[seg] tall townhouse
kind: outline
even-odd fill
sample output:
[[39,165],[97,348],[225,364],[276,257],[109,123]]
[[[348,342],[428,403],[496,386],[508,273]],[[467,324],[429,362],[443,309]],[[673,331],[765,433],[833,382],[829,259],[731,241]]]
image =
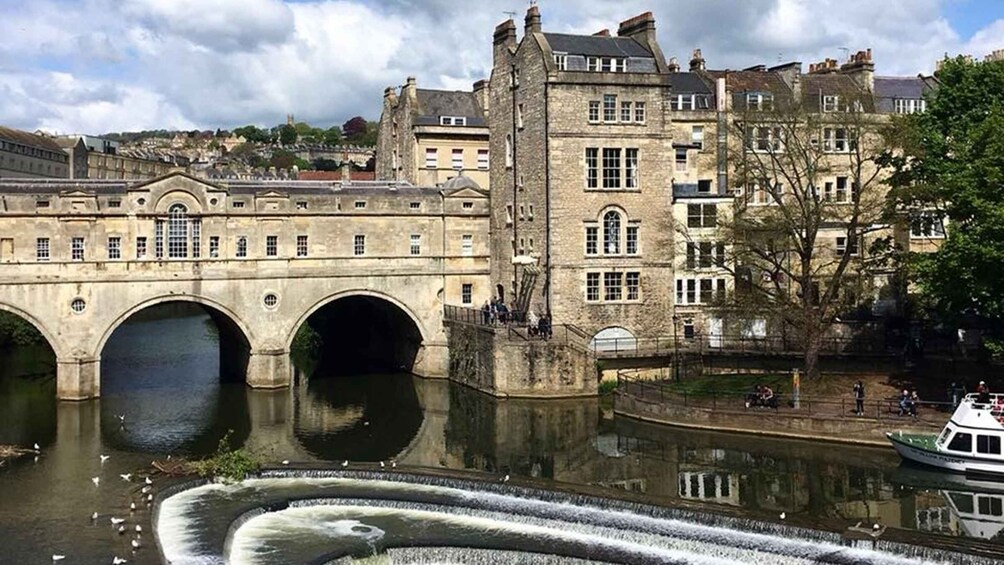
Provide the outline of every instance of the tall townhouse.
[[[671,118],[672,85],[669,70],[655,36],[655,18],[649,12],[620,23],[616,37],[605,30],[590,36],[542,32],[540,10],[533,5],[526,14],[523,37],[518,41],[515,23],[510,19],[495,27],[489,117],[491,168],[492,277],[496,294],[521,308],[550,314],[555,323],[571,323],[600,338],[662,335],[672,322],[673,298],[674,225],[671,193],[675,172],[670,164],[675,152]],[[697,163],[701,158],[694,139],[704,134],[690,123],[683,148]]]

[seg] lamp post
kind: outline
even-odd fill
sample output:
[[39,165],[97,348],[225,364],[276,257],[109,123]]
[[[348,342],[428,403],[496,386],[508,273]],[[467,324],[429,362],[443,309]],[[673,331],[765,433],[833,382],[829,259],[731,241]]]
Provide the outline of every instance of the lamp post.
[[674,345],[673,356],[673,364],[674,382],[680,382],[679,359],[678,360],[679,353],[679,349],[677,328],[679,319],[678,315],[674,313],[672,317],[673,325],[673,341]]

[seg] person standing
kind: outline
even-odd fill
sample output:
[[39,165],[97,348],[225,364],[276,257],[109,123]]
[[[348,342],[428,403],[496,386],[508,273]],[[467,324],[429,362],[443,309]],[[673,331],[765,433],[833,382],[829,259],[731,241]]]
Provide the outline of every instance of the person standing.
[[977,403],[982,404],[989,404],[990,400],[990,393],[989,388],[984,381],[980,381],[977,390],[978,397],[977,398]]
[[865,388],[864,383],[860,380],[855,383],[853,390],[856,405],[855,410],[856,415],[860,416],[863,415],[864,410]]

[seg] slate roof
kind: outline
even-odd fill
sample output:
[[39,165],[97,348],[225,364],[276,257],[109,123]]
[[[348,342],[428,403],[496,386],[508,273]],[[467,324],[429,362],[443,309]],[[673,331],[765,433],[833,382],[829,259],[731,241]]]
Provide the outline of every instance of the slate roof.
[[785,96],[790,95],[790,90],[778,73],[766,71],[749,71],[713,70],[706,73],[715,79],[723,77],[726,79],[726,88],[734,94],[750,92],[771,92],[778,96]]
[[652,58],[653,54],[645,47],[633,39],[625,37],[591,36],[551,33],[545,33],[544,36],[553,52],[558,52],[576,55],[618,57]]
[[23,145],[53,151],[63,155],[63,150],[53,139],[27,132],[6,127],[0,126],[0,138]]
[[688,72],[678,72],[669,74],[672,93],[702,93],[713,94],[713,89],[698,73]]
[[[417,114],[422,117],[435,119],[434,126],[439,124],[438,118],[442,116],[448,116],[467,117],[467,126],[485,126],[484,115],[473,92],[420,89],[416,89],[416,93],[418,105]],[[427,120],[416,120],[416,123],[424,124],[433,122]]]
[[822,96],[831,95],[841,96],[841,104],[851,100],[856,100],[860,101],[865,112],[874,112],[874,104],[872,98],[866,94],[851,77],[838,73],[829,73],[827,74],[806,74],[801,77],[802,101],[804,109],[811,112],[820,112],[822,105]]
[[913,77],[889,77],[875,76],[874,81],[874,91],[877,111],[891,114],[894,110],[894,99],[921,99],[924,95],[937,87],[937,81],[932,77],[917,76]]

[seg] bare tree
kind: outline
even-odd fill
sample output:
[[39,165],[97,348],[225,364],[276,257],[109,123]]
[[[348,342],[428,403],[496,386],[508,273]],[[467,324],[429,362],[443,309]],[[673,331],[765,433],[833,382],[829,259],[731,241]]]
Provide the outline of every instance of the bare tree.
[[839,315],[863,302],[871,284],[878,257],[864,247],[891,233],[884,223],[886,191],[880,164],[885,151],[881,117],[869,112],[871,100],[840,96],[841,105],[824,112],[792,99],[761,99],[734,114],[730,127],[729,161],[732,168],[732,186],[741,187],[731,218],[720,219],[720,231],[730,250],[729,269],[733,271],[736,287],[729,304],[739,315],[757,312],[758,317],[770,317],[775,328],[791,332],[804,349],[804,369],[808,379],[820,376],[818,361],[825,337]]

